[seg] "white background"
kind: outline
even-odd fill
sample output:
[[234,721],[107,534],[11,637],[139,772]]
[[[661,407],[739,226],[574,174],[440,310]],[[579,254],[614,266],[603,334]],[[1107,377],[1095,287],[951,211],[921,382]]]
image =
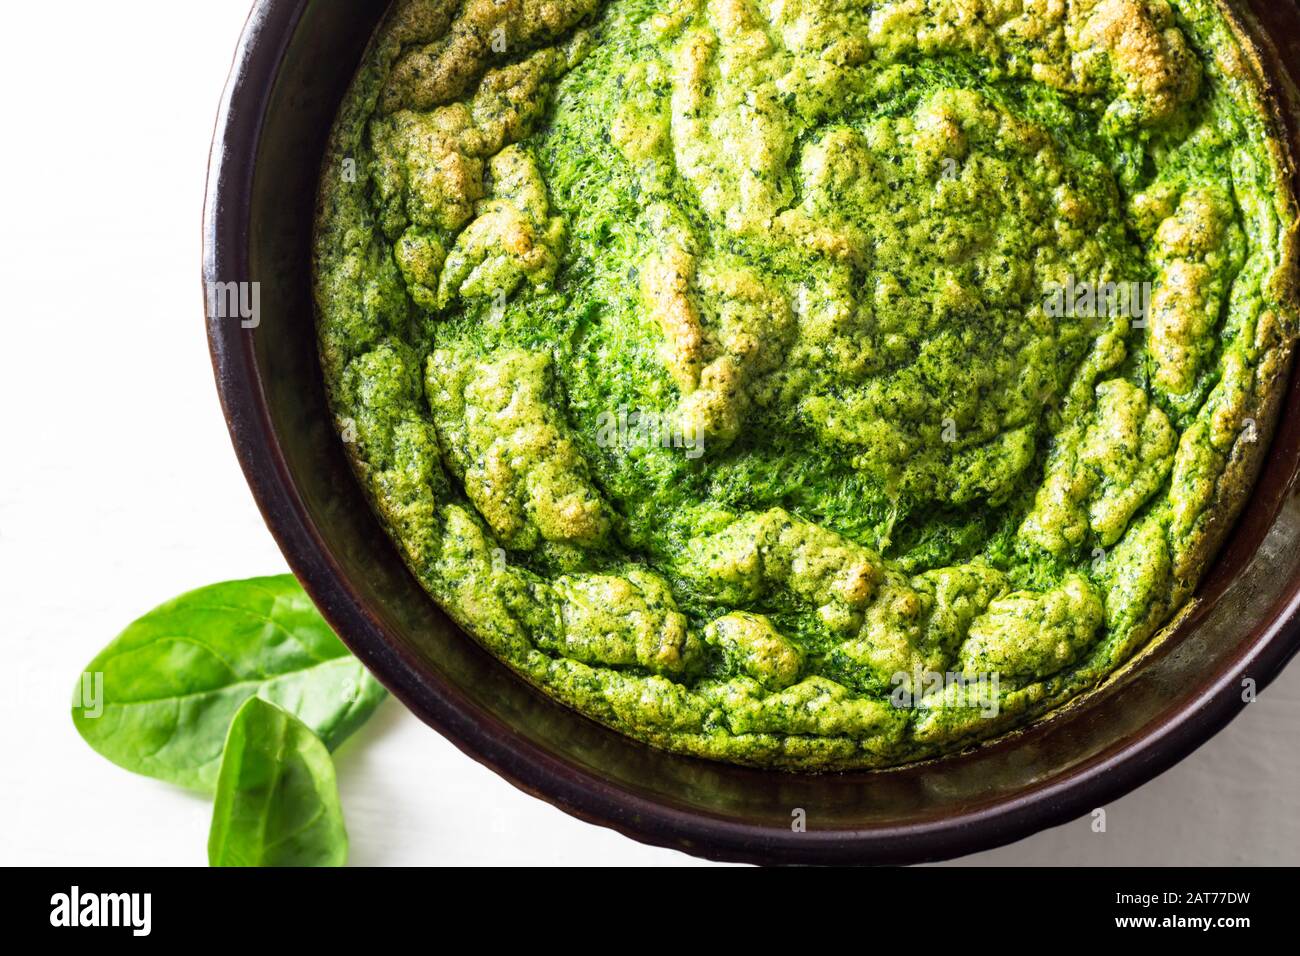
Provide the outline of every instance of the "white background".
[[[204,336],[199,278],[202,195],[212,120],[249,0],[137,0],[129,4],[82,2],[17,4],[6,10],[0,64],[4,148],[0,150],[0,276],[5,294],[0,351],[0,642],[0,864],[204,864],[209,801],[119,769],[95,755],[73,731],[68,704],[75,678],[94,654],[132,618],[182,590],[224,579],[282,572],[286,567],[257,513],[235,460],[215,395]],[[370,724],[339,751],[341,789],[356,864],[550,863],[683,864],[691,860],[582,823],[510,787],[389,700]],[[1165,776],[1108,808],[1108,832],[1094,835],[1086,819],[962,862],[1017,864],[1300,863],[1300,668],[1294,667],[1226,731]]]

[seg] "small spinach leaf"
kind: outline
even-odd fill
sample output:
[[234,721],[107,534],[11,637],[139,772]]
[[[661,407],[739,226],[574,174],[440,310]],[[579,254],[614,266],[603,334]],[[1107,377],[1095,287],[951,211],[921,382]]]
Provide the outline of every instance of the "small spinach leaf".
[[185,594],[140,617],[94,659],[81,686],[100,689],[92,701],[79,692],[74,701],[73,720],[84,739],[98,752],[126,769],[206,792],[215,787],[225,739],[235,712],[255,695],[278,704],[302,720],[332,749],[367,719],[386,692],[335,636],[292,575],[284,575],[215,584]]
[[306,725],[278,706],[256,697],[246,700],[231,723],[218,778],[208,850],[211,866],[342,866],[346,862],[348,845],[332,758],[324,744]]

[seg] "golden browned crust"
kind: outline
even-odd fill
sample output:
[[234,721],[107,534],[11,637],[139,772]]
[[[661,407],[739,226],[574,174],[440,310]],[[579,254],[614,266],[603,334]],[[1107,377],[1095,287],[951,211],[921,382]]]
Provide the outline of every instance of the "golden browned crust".
[[1193,532],[1193,538],[1178,569],[1179,577],[1195,579],[1212,562],[1246,505],[1268,453],[1291,371],[1295,335],[1284,330],[1282,323],[1293,330],[1300,319],[1300,308],[1297,304],[1297,270],[1300,266],[1300,212],[1295,195],[1296,166],[1277,97],[1270,83],[1258,49],[1233,8],[1223,0],[1213,0],[1238,41],[1238,49],[1220,49],[1215,54],[1239,75],[1248,77],[1252,105],[1270,120],[1270,134],[1265,143],[1278,178],[1290,187],[1273,195],[1280,223],[1288,224],[1282,238],[1280,263],[1268,282],[1275,299],[1291,308],[1291,316],[1282,317],[1266,312],[1258,317],[1256,330],[1259,359],[1256,365],[1251,405],[1245,418],[1254,421],[1255,428],[1241,430],[1229,454],[1229,460],[1216,485],[1216,498],[1223,506],[1212,508]]

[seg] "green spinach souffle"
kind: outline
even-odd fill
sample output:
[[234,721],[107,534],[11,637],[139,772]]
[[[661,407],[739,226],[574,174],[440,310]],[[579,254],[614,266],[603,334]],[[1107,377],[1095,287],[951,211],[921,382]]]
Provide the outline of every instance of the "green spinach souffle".
[[337,427],[370,500],[420,584],[463,629],[545,694],[628,736],[682,754],[795,771],[885,767],[956,751],[1030,722],[1105,681],[1176,619],[1249,494],[1276,417],[1297,329],[1294,207],[1287,156],[1254,53],[1224,5],[1209,0],[397,0],[373,40],[336,120],[320,186],[314,257],[320,357]]

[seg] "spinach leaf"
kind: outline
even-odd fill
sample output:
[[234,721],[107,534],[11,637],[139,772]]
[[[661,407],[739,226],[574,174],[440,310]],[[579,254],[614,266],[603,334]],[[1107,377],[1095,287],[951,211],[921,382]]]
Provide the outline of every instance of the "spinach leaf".
[[348,845],[332,758],[324,744],[304,723],[276,705],[255,697],[245,702],[231,723],[218,778],[208,850],[211,866],[342,866],[346,862]]
[[299,718],[333,749],[364,721],[384,697],[386,692],[338,640],[291,574],[217,584],[186,593],[136,620],[90,663],[74,701],[73,720],[84,739],[98,752],[126,769],[206,792],[215,788],[225,738],[235,712],[255,695],[278,704]]

